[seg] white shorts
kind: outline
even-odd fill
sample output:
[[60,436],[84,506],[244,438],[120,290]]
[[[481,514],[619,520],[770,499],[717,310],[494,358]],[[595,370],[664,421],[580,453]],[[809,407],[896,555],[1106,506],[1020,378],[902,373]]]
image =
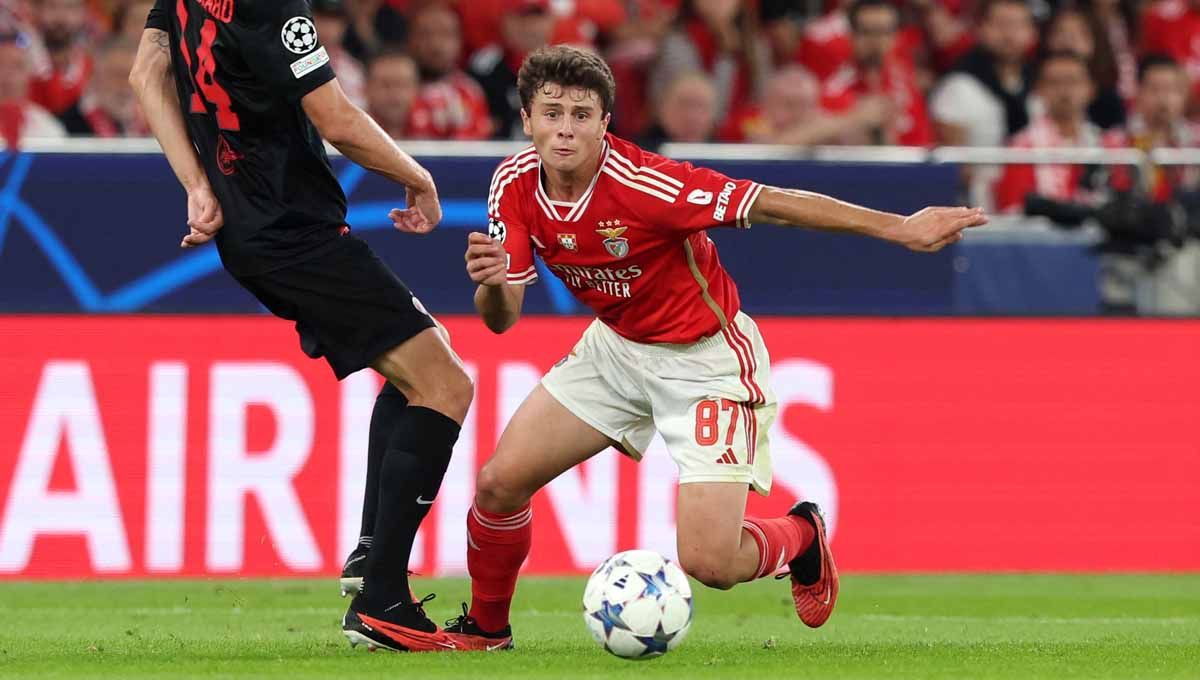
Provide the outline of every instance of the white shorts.
[[639,461],[657,431],[661,433],[680,472],[680,483],[709,482],[744,482],[765,496],[771,490],[772,474],[767,433],[776,413],[777,401],[769,385],[769,356],[756,324],[749,316],[739,313],[726,329],[690,345],[636,343],[622,337],[598,319],[591,324],[573,350],[541,379],[543,387],[572,413],[620,445],[626,454]]

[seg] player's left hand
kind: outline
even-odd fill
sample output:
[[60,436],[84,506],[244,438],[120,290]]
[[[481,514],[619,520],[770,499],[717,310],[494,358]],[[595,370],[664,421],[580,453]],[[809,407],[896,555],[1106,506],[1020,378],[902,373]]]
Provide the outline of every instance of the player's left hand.
[[981,208],[947,207],[928,207],[905,218],[898,228],[894,240],[914,251],[923,252],[936,252],[947,246],[962,240],[964,230],[985,225],[988,221],[988,217]]
[[442,213],[436,190],[419,191],[409,187],[406,192],[408,206],[405,210],[393,209],[389,214],[389,218],[393,220],[394,228],[406,233],[423,234],[431,232],[441,220]]
[[181,248],[192,248],[203,244],[212,239],[223,226],[223,215],[219,202],[209,186],[202,186],[188,192],[187,201],[189,234],[183,238],[180,244]]

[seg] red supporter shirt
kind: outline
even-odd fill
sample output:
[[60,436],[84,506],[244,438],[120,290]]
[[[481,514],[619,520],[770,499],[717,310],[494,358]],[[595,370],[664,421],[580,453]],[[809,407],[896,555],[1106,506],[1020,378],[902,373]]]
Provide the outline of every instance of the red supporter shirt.
[[[1098,198],[1093,189],[1083,183],[1085,167],[1080,165],[1041,164],[1031,165],[1011,164],[1006,166],[1002,175],[995,187],[995,204],[1000,211],[1012,213],[1022,213],[1027,194],[1033,193],[1058,201],[1088,204],[1095,204]],[[1090,123],[1085,123],[1076,138],[1070,139],[1063,136],[1052,122],[1044,117],[1038,117],[1011,139],[1008,147],[1022,149],[1083,148],[1095,148],[1101,145],[1101,131]]]
[[[805,68],[822,82],[831,77],[853,60],[853,46],[850,25],[846,14],[839,9],[818,18],[806,25],[794,54],[794,60]],[[924,48],[927,39],[917,26],[901,26],[898,31],[895,44],[891,53],[892,59],[903,65],[909,72],[913,71],[917,52]]]
[[439,80],[421,84],[409,114],[407,136],[414,138],[469,140],[490,138],[492,131],[492,124],[485,95],[476,81],[461,71],[456,71]]
[[82,97],[94,70],[94,61],[92,55],[81,51],[79,56],[71,62],[66,70],[60,71],[49,69],[46,73],[34,76],[30,82],[29,95],[30,99],[57,116],[72,107]]
[[1143,14],[1142,31],[1142,54],[1165,53],[1176,59],[1186,71],[1193,86],[1193,95],[1200,98],[1200,10],[1191,6],[1184,0],[1164,0],[1155,4]]
[[537,279],[534,253],[606,324],[626,339],[644,343],[691,343],[718,332],[741,308],[736,286],[719,261],[716,248],[704,230],[722,225],[749,228],[749,211],[763,186],[752,181],[731,179],[715,171],[667,159],[609,134],[606,138],[600,170],[577,203],[552,202],[542,186],[540,157],[532,147],[503,161],[494,175],[489,196],[490,234],[504,243],[509,258],[508,282],[525,285]]
[[859,97],[878,94],[888,97],[899,110],[899,114],[887,125],[888,138],[882,143],[912,146],[927,146],[933,144],[933,133],[925,101],[911,74],[892,60],[882,68],[878,82],[870,84],[856,66],[848,63],[826,81],[822,94],[822,108],[834,113],[841,113],[853,109]]
[[[1200,166],[1151,166],[1149,180],[1151,198],[1157,202],[1169,202],[1177,191],[1194,191],[1200,188]],[[1148,152],[1156,146],[1147,136],[1142,118],[1135,114],[1130,117],[1127,128],[1110,130],[1104,133],[1103,144],[1106,148],[1120,148],[1133,147]],[[1200,145],[1200,125],[1186,121],[1180,121],[1174,128],[1164,148],[1194,148]],[[1128,166],[1113,166],[1110,171],[1110,184],[1116,191],[1128,191],[1134,188],[1136,179]]]

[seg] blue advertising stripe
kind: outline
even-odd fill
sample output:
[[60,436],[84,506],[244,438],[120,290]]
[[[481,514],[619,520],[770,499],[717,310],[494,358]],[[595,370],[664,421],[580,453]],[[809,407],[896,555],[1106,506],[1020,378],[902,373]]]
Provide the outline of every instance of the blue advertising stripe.
[[78,261],[54,232],[33,209],[22,201],[9,198],[10,209],[36,244],[45,254],[64,281],[82,308],[87,311],[95,311],[99,307],[101,295]]
[[[19,156],[11,172],[0,197],[0,252],[2,252],[6,233],[11,215],[11,203],[15,198],[24,182],[25,177],[32,162],[32,158]],[[9,158],[7,152],[0,152],[0,166]],[[19,167],[23,161],[25,167]]]

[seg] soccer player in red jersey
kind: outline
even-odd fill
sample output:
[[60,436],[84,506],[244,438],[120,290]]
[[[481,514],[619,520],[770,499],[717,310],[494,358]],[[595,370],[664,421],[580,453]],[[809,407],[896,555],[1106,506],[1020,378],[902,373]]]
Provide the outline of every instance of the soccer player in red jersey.
[[518,572],[531,547],[531,496],[558,475],[612,446],[637,460],[660,431],[680,471],[677,507],[679,562],[690,576],[719,590],[789,569],[797,614],[810,627],[823,625],[837,600],[838,577],[818,508],[803,501],[781,518],[744,517],[748,488],[766,495],[772,483],[767,433],[777,407],[769,382],[769,357],[754,321],[741,311],[737,288],[721,264],[705,229],[768,222],[853,232],[889,240],[919,251],[934,252],[961,239],[963,230],[988,221],[978,208],[927,208],[908,217],[861,208],[815,193],[769,187],[649,153],[606,132],[615,92],[611,71],[598,56],[574,48],[558,46],[539,49],[526,58],[519,77],[523,124],[534,145],[499,164],[489,194],[490,234],[471,233],[466,258],[468,274],[478,283],[475,306],[489,329],[502,334],[519,319],[525,287],[537,278],[534,253],[598,316],[569,355],[551,370],[518,409],[478,478],[475,502],[468,515],[468,567],[472,582],[472,607],[445,628],[458,649],[504,649],[512,646],[509,612]]

